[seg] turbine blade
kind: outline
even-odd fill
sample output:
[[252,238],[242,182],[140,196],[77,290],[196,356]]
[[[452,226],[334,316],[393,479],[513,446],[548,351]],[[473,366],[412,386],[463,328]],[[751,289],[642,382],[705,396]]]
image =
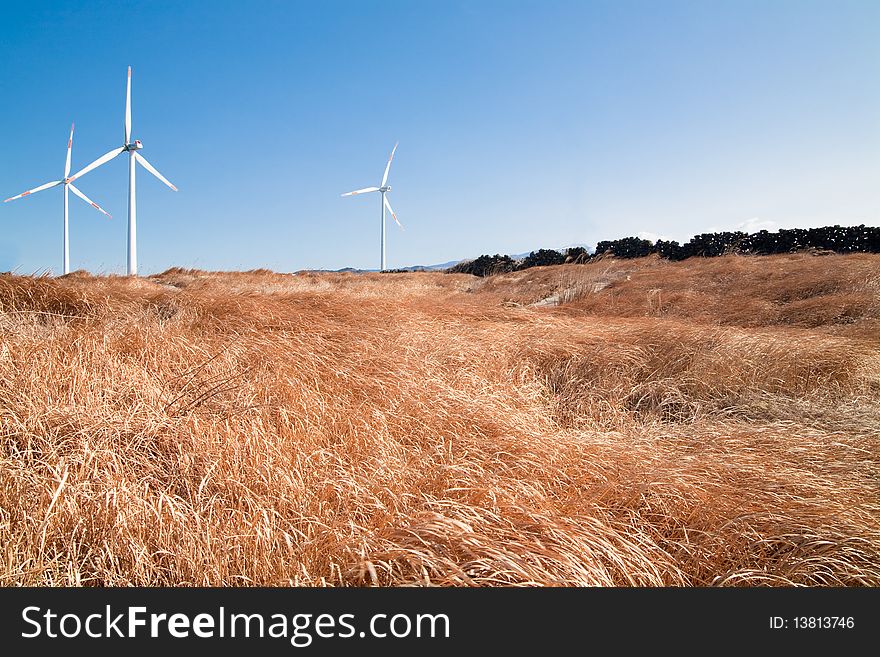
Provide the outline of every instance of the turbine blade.
[[120,154],[125,151],[125,147],[120,147],[109,152],[100,157],[67,179],[70,181],[83,176],[90,171],[113,159]]
[[394,220],[401,229],[403,229],[402,225],[397,218],[387,198],[383,196],[384,205],[387,208]]
[[68,184],[69,189],[86,202],[108,217],[108,218],[112,218],[112,216],[102,208],[98,205],[92,201],[83,193],[76,187],[72,184]]
[[377,191],[379,191],[379,187],[369,187],[361,189],[345,193],[340,196],[348,196]]
[[124,143],[128,144],[130,140],[131,126],[131,67],[129,65],[128,70],[126,98],[126,105],[125,114],[124,131],[125,139]]
[[74,124],[72,123],[68,145],[67,150],[65,169],[64,173],[64,177],[67,178],[70,172],[71,166],[71,158],[72,142],[74,131]]
[[384,173],[380,187],[385,187],[389,173],[391,164],[397,147],[399,143],[398,141],[393,148],[388,160]]
[[63,180],[53,181],[32,189],[24,192],[16,196],[11,197],[4,200],[4,202],[7,202],[30,195],[61,184]]
[[159,179],[174,191],[178,191],[178,189],[163,176],[139,153],[135,152],[134,158],[151,173]]

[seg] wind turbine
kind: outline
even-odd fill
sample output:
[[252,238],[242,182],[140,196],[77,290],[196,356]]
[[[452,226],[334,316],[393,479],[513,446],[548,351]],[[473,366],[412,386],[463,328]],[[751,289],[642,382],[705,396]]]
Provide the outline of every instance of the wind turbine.
[[47,183],[13,197],[5,199],[4,203],[20,198],[60,185],[64,185],[63,192],[63,274],[69,274],[69,231],[68,188],[86,202],[108,217],[112,216],[91,200],[74,185],[73,181],[77,176],[70,176],[72,143],[74,131],[74,124],[72,124],[69,139],[63,179]]
[[129,164],[128,238],[127,265],[127,271],[129,275],[137,275],[136,213],[136,191],[135,162],[139,163],[151,173],[173,190],[177,191],[176,187],[165,178],[137,151],[144,148],[140,140],[131,141],[131,67],[129,65],[126,94],[126,104],[124,126],[124,141],[122,146],[108,152],[75,174],[74,178],[79,177],[113,159],[124,152],[128,152],[130,157]]
[[386,207],[395,221],[402,230],[403,228],[386,197],[386,193],[391,191],[391,187],[386,185],[391,164],[397,147],[399,142],[395,145],[390,155],[379,187],[369,187],[345,193],[340,196],[350,196],[377,191],[381,192],[381,260],[380,271],[386,271],[385,226],[386,217],[385,213]]

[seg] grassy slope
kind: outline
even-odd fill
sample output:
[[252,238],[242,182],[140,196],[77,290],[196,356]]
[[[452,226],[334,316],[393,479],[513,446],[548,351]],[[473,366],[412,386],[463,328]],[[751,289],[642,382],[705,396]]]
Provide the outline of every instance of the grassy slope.
[[[739,584],[880,585],[880,311],[880,256],[852,256],[696,259],[674,264],[648,259],[529,270],[486,280],[437,273],[350,275],[213,274],[175,269],[145,281],[73,275],[55,280],[0,276],[0,583],[7,584],[556,584]],[[562,305],[529,306],[554,294]]]

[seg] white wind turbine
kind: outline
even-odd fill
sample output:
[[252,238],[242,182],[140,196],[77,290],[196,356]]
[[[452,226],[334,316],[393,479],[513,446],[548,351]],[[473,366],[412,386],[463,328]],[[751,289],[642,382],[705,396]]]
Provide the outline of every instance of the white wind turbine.
[[386,197],[386,193],[391,191],[391,187],[386,185],[391,164],[397,147],[399,142],[395,145],[390,155],[379,187],[369,187],[342,194],[341,196],[350,196],[377,191],[381,192],[381,260],[380,271],[386,271],[385,226],[386,218],[385,213],[386,207],[395,221],[402,230],[403,228]]
[[79,177],[113,159],[124,152],[128,152],[130,156],[129,165],[128,237],[127,270],[129,275],[137,275],[136,213],[136,195],[135,162],[139,163],[151,173],[173,190],[177,191],[176,187],[165,178],[137,151],[144,148],[140,140],[131,141],[131,67],[129,65],[126,94],[126,103],[124,127],[124,142],[122,146],[111,151],[100,157],[75,174],[74,178]]
[[47,183],[11,198],[5,199],[4,203],[36,193],[63,184],[63,274],[70,274],[69,263],[69,232],[68,189],[72,191],[83,200],[110,218],[112,216],[91,200],[74,185],[73,181],[77,176],[70,176],[72,143],[74,127],[72,123],[69,140],[63,179]]

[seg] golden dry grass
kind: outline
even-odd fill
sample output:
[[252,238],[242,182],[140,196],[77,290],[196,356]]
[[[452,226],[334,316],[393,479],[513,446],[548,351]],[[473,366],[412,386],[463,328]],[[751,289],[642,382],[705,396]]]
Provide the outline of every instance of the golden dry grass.
[[[880,336],[877,331],[880,256],[853,256],[696,259],[674,264],[649,259],[530,270],[487,280],[447,274],[222,274],[176,269],[148,279],[75,275],[57,279],[0,276],[0,584],[59,585],[880,585]],[[546,306],[528,305],[555,294]]]

